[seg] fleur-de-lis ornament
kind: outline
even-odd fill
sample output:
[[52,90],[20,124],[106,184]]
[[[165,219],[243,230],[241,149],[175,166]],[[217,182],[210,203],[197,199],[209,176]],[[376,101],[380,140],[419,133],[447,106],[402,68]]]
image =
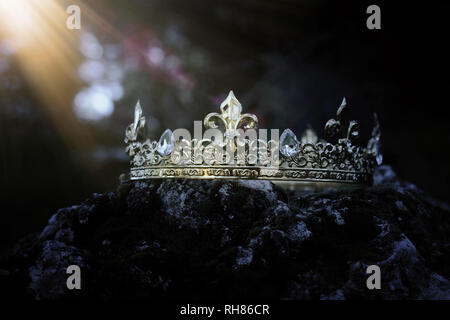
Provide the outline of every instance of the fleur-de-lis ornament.
[[224,137],[225,135],[225,142],[230,151],[235,151],[236,149],[235,137],[239,136],[238,129],[257,129],[258,119],[254,114],[241,114],[242,110],[242,106],[231,90],[226,99],[220,104],[221,113],[209,113],[204,119],[204,123],[205,127],[214,129],[219,128],[220,123],[225,129]]
[[135,107],[134,120],[134,122],[127,127],[125,135],[126,135],[125,139],[125,143],[131,142],[135,142],[138,139],[139,131],[145,128],[145,117],[142,113],[142,110],[139,99]]
[[372,131],[372,135],[369,141],[368,142],[367,149],[370,154],[374,156],[376,161],[378,165],[381,165],[383,160],[383,155],[381,151],[380,142],[381,133],[379,120],[378,119],[377,113],[374,113],[374,126]]
[[325,128],[325,133],[327,138],[335,140],[342,138],[347,141],[351,141],[356,140],[359,136],[359,126],[356,120],[347,120],[348,114],[348,109],[347,105],[346,98],[344,97],[340,106],[337,111],[336,116],[337,120],[331,119],[326,123]]
[[127,145],[126,151],[130,156],[134,156],[139,149],[141,144],[137,141],[143,134],[145,137],[145,116],[143,116],[142,111],[139,100],[138,101],[135,107],[134,122],[128,126],[127,126],[125,134],[125,138],[124,140]]

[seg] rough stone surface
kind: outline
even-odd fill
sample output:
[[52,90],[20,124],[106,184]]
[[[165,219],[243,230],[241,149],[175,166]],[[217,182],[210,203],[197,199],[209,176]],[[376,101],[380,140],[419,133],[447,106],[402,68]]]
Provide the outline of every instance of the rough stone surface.
[[[378,169],[374,177],[374,186],[362,189],[326,190],[319,192],[286,191],[265,181],[213,181],[171,180],[148,182],[122,183],[114,192],[94,195],[81,204],[57,210],[43,231],[22,240],[11,255],[0,260],[0,286],[11,297],[36,299],[109,298],[249,298],[290,299],[450,299],[450,210],[448,205],[430,199],[412,184],[399,181],[390,167],[384,166]],[[80,265],[82,272],[82,290],[66,290],[66,268],[72,264]],[[368,290],[366,268],[374,263],[381,268],[381,290]]]

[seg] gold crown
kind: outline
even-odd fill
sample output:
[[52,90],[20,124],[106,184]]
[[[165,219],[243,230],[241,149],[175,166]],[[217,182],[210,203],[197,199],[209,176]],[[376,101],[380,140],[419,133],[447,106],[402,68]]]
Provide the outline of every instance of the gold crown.
[[145,133],[145,121],[139,101],[135,108],[134,122],[126,128],[126,151],[131,158],[131,168],[129,176],[131,180],[171,178],[206,179],[240,179],[269,180],[275,183],[294,187],[307,185],[319,187],[333,185],[338,186],[371,184],[373,171],[377,165],[381,164],[382,158],[379,147],[380,141],[380,129],[376,114],[374,114],[375,122],[371,137],[366,148],[361,147],[353,144],[359,135],[359,127],[357,121],[346,121],[347,106],[345,97],[337,111],[336,119],[330,119],[325,126],[325,134],[328,141],[320,140],[312,129],[308,127],[299,140],[290,129],[285,129],[278,139],[278,130],[272,128],[270,140],[267,139],[267,130],[261,129],[257,132],[258,118],[253,114],[242,114],[242,106],[231,90],[229,94],[220,106],[221,113],[210,113],[204,118],[203,125],[207,129],[204,134],[192,139],[190,133],[185,129],[178,129],[173,132],[169,129],[165,130],[158,141],[149,140]]

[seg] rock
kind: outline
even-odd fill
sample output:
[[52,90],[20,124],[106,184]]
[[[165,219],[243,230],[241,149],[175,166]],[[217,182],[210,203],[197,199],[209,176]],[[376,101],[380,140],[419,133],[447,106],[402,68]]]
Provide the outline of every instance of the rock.
[[[58,210],[39,235],[31,235],[18,243],[14,252],[0,261],[0,284],[10,296],[36,299],[109,298],[226,298],[309,299],[450,299],[450,246],[448,242],[450,231],[450,210],[448,205],[433,200],[412,184],[400,181],[389,166],[381,166],[374,175],[374,186],[361,189],[327,190],[320,192],[286,191],[267,181],[240,181],[160,180],[122,183],[114,192],[94,195],[79,205]],[[82,290],[66,289],[66,268],[73,263],[79,265],[82,273]],[[369,290],[366,286],[368,265],[378,265],[381,270],[381,290]]]

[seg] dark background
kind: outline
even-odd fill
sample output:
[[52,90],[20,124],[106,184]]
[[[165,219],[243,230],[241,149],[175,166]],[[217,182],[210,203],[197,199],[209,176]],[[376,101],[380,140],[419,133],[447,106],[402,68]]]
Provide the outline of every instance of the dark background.
[[[87,121],[74,112],[74,96],[89,85],[84,79],[73,80],[84,58],[77,50],[78,61],[66,65],[71,81],[54,83],[55,88],[68,93],[67,100],[62,105],[64,116],[57,117],[47,111],[51,109],[27,80],[20,61],[14,54],[7,57],[10,68],[0,74],[0,185],[1,202],[0,253],[6,253],[19,238],[32,231],[39,231],[58,208],[77,204],[93,192],[104,192],[116,188],[119,174],[129,169],[123,142],[124,127],[132,121],[134,105],[139,97],[150,126],[150,133],[156,140],[165,128],[192,127],[193,120],[202,120],[206,113],[216,111],[221,101],[232,88],[246,111],[257,114],[261,127],[282,129],[289,127],[299,134],[310,123],[321,136],[326,121],[333,117],[343,97],[347,98],[352,117],[360,122],[362,129],[362,142],[366,143],[372,124],[372,112],[377,111],[381,122],[384,162],[391,165],[401,178],[411,181],[435,198],[448,202],[449,178],[448,152],[450,145],[447,116],[449,88],[448,16],[450,4],[429,1],[420,5],[409,2],[386,3],[382,2],[296,1],[174,1],[114,0],[89,3],[89,10],[97,13],[97,18],[85,14],[88,5],[82,3],[82,30],[71,32],[66,41],[78,43],[84,31],[93,34],[102,45],[114,44],[120,52],[113,60],[124,71],[120,81],[124,95],[114,101],[114,113],[101,119]],[[382,30],[367,30],[366,25],[366,7],[375,3],[381,7]],[[176,57],[175,66],[165,68],[148,62],[148,52],[151,47],[162,48],[165,57]],[[16,80],[19,85],[11,86],[11,79]],[[100,19],[110,26],[98,23]]]

